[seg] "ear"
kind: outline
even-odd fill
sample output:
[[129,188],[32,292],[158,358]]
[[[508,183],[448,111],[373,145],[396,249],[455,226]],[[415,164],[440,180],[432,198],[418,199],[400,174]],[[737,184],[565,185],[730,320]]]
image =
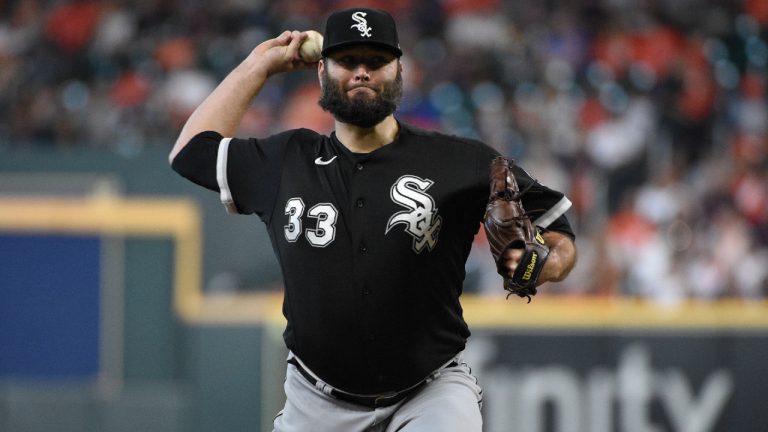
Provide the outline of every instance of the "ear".
[[322,89],[322,74],[325,68],[325,64],[324,59],[321,58],[318,62],[317,75],[320,86]]

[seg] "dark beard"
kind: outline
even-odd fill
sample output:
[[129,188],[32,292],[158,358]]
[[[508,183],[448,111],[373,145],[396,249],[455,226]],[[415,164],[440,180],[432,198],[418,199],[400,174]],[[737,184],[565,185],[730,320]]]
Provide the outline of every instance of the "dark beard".
[[330,78],[326,68],[322,73],[322,92],[318,103],[326,111],[331,113],[336,120],[364,128],[373,127],[395,111],[400,102],[402,95],[402,73],[398,70],[396,79],[384,83],[381,92],[374,97],[359,97],[349,98],[343,90],[338,82]]

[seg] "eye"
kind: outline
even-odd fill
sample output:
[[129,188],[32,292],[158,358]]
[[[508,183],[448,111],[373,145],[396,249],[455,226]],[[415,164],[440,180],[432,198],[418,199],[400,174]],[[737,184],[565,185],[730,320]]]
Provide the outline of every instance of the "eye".
[[385,58],[380,56],[375,56],[377,57],[373,57],[371,61],[371,65],[376,67],[377,68],[382,66],[386,64],[387,62]]
[[341,66],[348,69],[353,67],[356,61],[354,57],[349,55],[346,55],[341,57],[334,59],[335,62]]

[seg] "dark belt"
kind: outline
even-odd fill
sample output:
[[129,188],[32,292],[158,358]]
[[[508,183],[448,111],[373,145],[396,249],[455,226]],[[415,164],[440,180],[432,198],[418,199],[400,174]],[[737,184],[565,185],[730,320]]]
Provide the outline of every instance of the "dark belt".
[[[377,395],[370,395],[370,396],[350,394],[333,388],[328,394],[338,400],[371,408],[382,407],[387,407],[396,404],[419,391],[429,381],[426,379],[410,388],[399,392],[390,392]],[[311,385],[316,386],[318,380],[314,377],[297,361],[294,356],[287,361],[296,367],[299,372]],[[459,364],[454,361],[445,367],[454,367]]]

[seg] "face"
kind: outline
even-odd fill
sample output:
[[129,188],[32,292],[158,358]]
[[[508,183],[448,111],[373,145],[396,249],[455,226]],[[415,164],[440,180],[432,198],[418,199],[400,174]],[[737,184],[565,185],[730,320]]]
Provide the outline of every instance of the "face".
[[396,110],[402,95],[402,67],[397,57],[387,51],[363,46],[339,49],[321,62],[319,72],[322,92],[319,103],[322,108],[332,114],[336,120],[360,127],[373,127]]

